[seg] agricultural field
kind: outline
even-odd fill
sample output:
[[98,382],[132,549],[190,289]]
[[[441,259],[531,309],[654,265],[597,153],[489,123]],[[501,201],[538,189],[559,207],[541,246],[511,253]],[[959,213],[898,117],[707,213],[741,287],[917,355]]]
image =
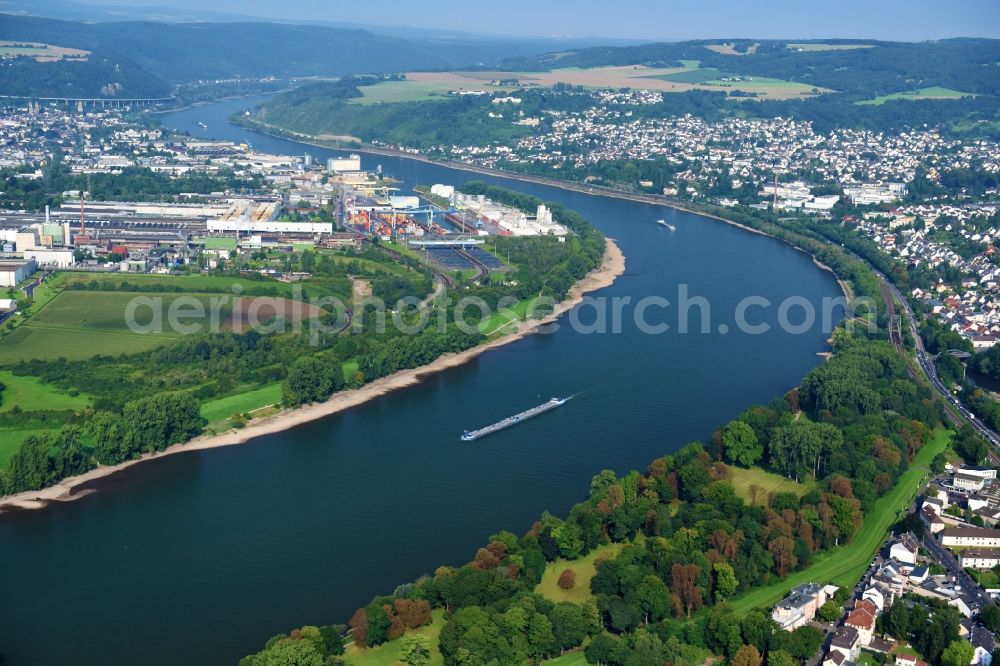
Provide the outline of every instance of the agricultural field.
[[755,54],[760,44],[754,44],[748,47],[745,52],[735,51],[735,45],[731,43],[726,43],[724,44],[715,44],[705,45],[705,48],[716,53],[724,55],[732,55],[736,56],[751,55]]
[[0,59],[5,58],[30,57],[39,62],[56,62],[64,59],[76,61],[86,61],[91,51],[64,47],[43,43],[2,40],[0,44]]
[[744,81],[724,81],[722,72],[713,68],[698,68],[698,61],[687,61],[685,67],[655,68],[637,65],[590,68],[569,68],[540,72],[506,72],[502,71],[462,72],[408,72],[406,84],[418,82],[445,86],[454,90],[467,88],[494,90],[503,90],[495,84],[500,81],[517,80],[520,85],[546,87],[561,83],[589,88],[625,88],[655,90],[663,92],[682,92],[695,89],[716,90],[723,88],[757,94],[761,98],[795,98],[813,94],[813,86],[763,77],[744,77]]
[[[61,292],[33,316],[0,341],[0,364],[33,358],[48,359],[63,357],[71,360],[87,358],[97,355],[116,355],[145,351],[158,347],[181,335],[181,331],[173,331],[167,324],[171,304],[182,298],[190,305],[180,310],[179,322],[195,331],[207,330],[212,324],[212,299],[220,297],[206,294],[99,292],[73,290]],[[129,328],[126,318],[130,303],[134,298],[153,299],[135,309],[134,322],[150,332],[138,333]],[[218,323],[222,324],[229,319],[232,307],[228,299],[216,307]],[[186,316],[194,304],[200,304],[204,311],[201,316]],[[155,325],[153,317],[159,315],[163,326]]]
[[938,100],[959,99],[965,97],[970,97],[974,95],[938,86],[933,86],[911,91],[894,93],[877,97],[873,99],[856,102],[856,104],[863,105],[880,105],[891,100]]
[[402,663],[401,656],[404,636],[423,636],[427,639],[430,650],[430,659],[426,666],[443,666],[443,658],[438,648],[438,640],[442,629],[446,621],[444,615],[444,609],[437,609],[432,612],[432,623],[414,630],[407,630],[406,634],[400,638],[370,649],[360,649],[353,644],[347,646],[345,656],[350,666],[396,666]]
[[62,357],[71,360],[85,359],[97,355],[116,355],[145,352],[167,344],[173,337],[149,335],[142,336],[127,332],[74,330],[70,328],[45,328],[23,323],[0,342],[0,364],[7,364],[29,359],[53,360]]
[[239,277],[219,275],[159,275],[155,274],[115,273],[95,275],[82,273],[66,273],[59,276],[59,284],[64,287],[75,287],[86,290],[93,283],[127,291],[161,290],[165,292],[178,291],[197,293],[218,293],[233,294],[237,291],[244,295],[272,295],[293,298],[298,292],[297,286],[305,297],[329,295],[330,290],[310,283],[290,283],[273,280],[257,280]]
[[[619,542],[600,546],[587,555],[577,560],[570,561],[561,558],[547,565],[541,581],[534,591],[553,602],[569,602],[577,604],[582,604],[591,599],[590,581],[596,573],[596,561],[615,557],[626,545]],[[575,584],[572,589],[564,590],[558,586],[559,576],[567,569],[572,569],[576,575]]]
[[813,52],[834,51],[853,50],[869,48],[876,46],[872,44],[841,44],[819,43],[790,43],[786,45],[787,49],[799,52]]
[[469,90],[474,89],[471,84],[457,88],[448,84],[429,81],[420,81],[403,80],[399,81],[384,81],[374,85],[361,87],[362,96],[351,100],[353,104],[368,105],[385,103],[438,100],[447,98],[449,92],[456,90]]

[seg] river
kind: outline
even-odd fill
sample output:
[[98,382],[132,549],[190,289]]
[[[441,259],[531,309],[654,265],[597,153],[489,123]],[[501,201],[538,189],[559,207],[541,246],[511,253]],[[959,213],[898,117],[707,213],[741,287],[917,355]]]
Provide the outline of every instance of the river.
[[[627,273],[597,296],[639,298],[658,294],[675,303],[679,284],[711,302],[711,332],[644,334],[627,314],[620,334],[584,334],[564,325],[555,334],[530,336],[423,382],[344,413],[239,446],[180,455],[138,466],[103,483],[100,492],[70,504],[0,518],[0,652],[5,666],[33,664],[232,664],[274,635],[300,625],[345,622],[357,606],[445,563],[460,566],[490,535],[504,528],[522,534],[545,509],[560,515],[585,496],[590,477],[605,467],[625,472],[701,438],[751,405],[785,393],[819,362],[829,334],[818,325],[796,335],[775,328],[777,302],[799,296],[820,309],[820,300],[840,295],[834,276],[817,268],[808,256],[776,240],[686,212],[479,175],[405,159],[365,155],[364,168],[380,164],[409,190],[414,184],[461,183],[473,177],[508,186],[575,208],[620,245],[627,259]],[[334,152],[254,133],[226,123],[227,116],[253,102],[232,100],[160,116],[165,125],[212,137],[250,141],[256,150],[294,154],[309,152],[321,161]],[[556,395],[578,394],[566,407],[470,445],[457,441],[464,428],[485,425]],[[746,296],[763,296],[776,306],[754,310],[752,320],[773,324],[768,334],[741,334],[732,326],[736,304]],[[660,217],[677,225],[672,233],[654,223]]]

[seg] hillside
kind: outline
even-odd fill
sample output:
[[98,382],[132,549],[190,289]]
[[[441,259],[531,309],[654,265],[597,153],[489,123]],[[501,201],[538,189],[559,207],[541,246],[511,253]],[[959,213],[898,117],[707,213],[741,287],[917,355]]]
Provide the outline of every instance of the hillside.
[[500,40],[408,39],[379,35],[367,30],[260,22],[210,23],[165,23],[146,21],[88,23],[0,14],[0,40],[31,41],[92,51],[88,62],[64,63],[39,63],[26,58],[6,59],[0,72],[0,88],[10,94],[103,96],[100,88],[115,83],[120,84],[119,96],[161,96],[174,84],[202,79],[273,76],[282,77],[334,77],[353,73],[397,71],[403,69],[437,69],[493,63],[514,54],[540,50],[542,44]]
[[512,58],[500,64],[504,70],[529,71],[576,67],[598,67],[620,65],[681,66],[683,62],[698,61],[700,68],[713,68],[728,74],[776,78],[831,89],[848,95],[866,98],[934,86],[958,90],[972,94],[1000,95],[1000,78],[997,74],[997,64],[1000,60],[1000,40],[962,38],[919,43],[842,40],[809,41],[721,40],[647,44],[638,46],[602,47],[556,52],[525,58]]

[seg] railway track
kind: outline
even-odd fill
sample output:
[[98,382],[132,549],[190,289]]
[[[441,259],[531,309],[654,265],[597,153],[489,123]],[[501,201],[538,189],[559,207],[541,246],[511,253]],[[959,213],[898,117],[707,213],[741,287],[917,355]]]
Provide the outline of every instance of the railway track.
[[[908,372],[914,380],[924,379],[929,383],[938,395],[947,419],[958,428],[967,423],[991,444],[988,457],[995,464],[1000,464],[1000,435],[985,424],[968,409],[961,402],[944,384],[939,377],[932,358],[926,352],[917,327],[915,315],[901,292],[883,274],[873,270],[880,283],[880,292],[890,318],[890,340],[897,350],[906,358],[910,358],[902,339],[902,320],[904,316],[915,342],[916,369],[912,363],[907,363]],[[897,314],[896,309],[897,302],[903,308],[903,314]]]

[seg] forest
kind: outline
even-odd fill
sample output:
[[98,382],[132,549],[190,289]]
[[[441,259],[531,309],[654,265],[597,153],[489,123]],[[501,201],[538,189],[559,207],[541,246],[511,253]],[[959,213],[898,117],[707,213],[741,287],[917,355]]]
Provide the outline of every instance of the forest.
[[257,191],[262,182],[255,177],[244,178],[222,169],[217,174],[191,173],[175,177],[143,167],[126,167],[120,174],[102,173],[86,175],[73,173],[57,154],[42,170],[42,177],[37,179],[18,178],[16,174],[35,170],[29,167],[0,169],[0,182],[4,188],[0,195],[0,207],[37,211],[49,206],[56,207],[63,203],[62,193],[68,191],[90,191],[92,199],[116,201],[176,201],[179,194],[206,194],[227,190],[239,193],[251,193]]
[[[523,536],[498,531],[464,567],[444,567],[358,609],[346,626],[306,627],[271,639],[262,652],[243,659],[242,666],[266,665],[279,654],[303,664],[338,664],[344,640],[371,648],[404,635],[414,626],[397,607],[444,609],[446,620],[437,646],[446,664],[530,664],[584,646],[588,663],[700,665],[708,655],[720,655],[738,664],[801,664],[819,648],[821,634],[808,627],[789,633],[777,631],[766,612],[735,613],[728,604],[745,591],[770,584],[810,565],[818,554],[850,541],[879,496],[891,488],[942,421],[929,389],[910,380],[902,357],[880,336],[855,335],[841,329],[834,335],[834,358],[812,371],[798,388],[766,405],[751,407],[733,421],[715,430],[710,437],[622,476],[606,469],[593,478],[587,498],[572,508],[564,519],[545,513]],[[535,591],[547,564],[561,558],[572,563],[608,543],[626,544],[617,556],[598,560],[587,603],[553,602]],[[739,469],[757,465],[800,482],[801,491],[767,493],[753,486],[742,496],[733,483]]]

